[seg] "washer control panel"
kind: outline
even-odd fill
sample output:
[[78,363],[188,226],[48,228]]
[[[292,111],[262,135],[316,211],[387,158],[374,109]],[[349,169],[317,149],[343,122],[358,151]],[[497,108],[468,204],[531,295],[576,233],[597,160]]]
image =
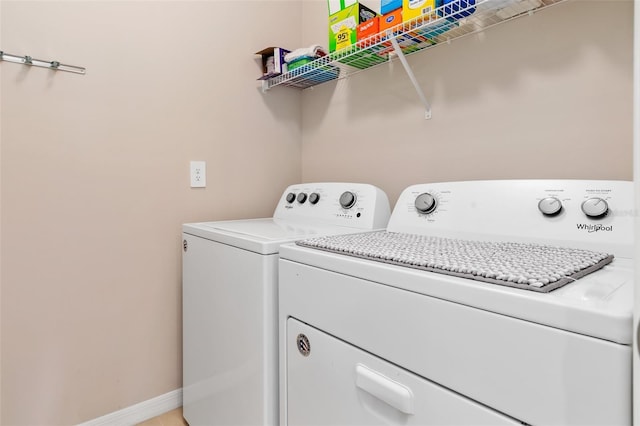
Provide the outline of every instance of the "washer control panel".
[[608,214],[609,209],[607,201],[605,199],[598,197],[589,198],[582,202],[581,207],[582,211],[587,217],[594,218],[599,218],[603,217]]
[[554,196],[550,196],[541,199],[538,203],[538,208],[543,215],[552,216],[559,214],[562,210],[563,206],[561,200]]
[[633,248],[633,183],[628,181],[552,180],[497,180],[485,181],[451,182],[414,185],[404,190],[399,198],[389,222],[388,231],[403,232],[449,237],[515,240],[581,247],[588,246],[601,251],[607,248],[629,258]]
[[427,214],[431,213],[435,211],[438,205],[437,200],[432,194],[426,192],[417,196],[415,200],[414,205],[416,209],[419,213]]
[[390,214],[390,208],[388,198],[382,190],[372,185],[355,183],[335,183],[315,183],[292,185],[285,190],[276,208],[274,215],[274,219],[301,220],[307,221],[311,219],[323,223],[365,229],[381,229],[386,227]]

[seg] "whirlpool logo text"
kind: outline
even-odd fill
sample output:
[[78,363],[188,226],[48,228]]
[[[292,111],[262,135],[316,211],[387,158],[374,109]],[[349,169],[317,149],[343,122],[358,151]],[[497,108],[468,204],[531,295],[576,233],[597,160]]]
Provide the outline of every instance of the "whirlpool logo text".
[[577,224],[577,229],[581,230],[585,230],[589,233],[598,232],[600,231],[611,232],[613,231],[613,225],[607,226],[600,224]]

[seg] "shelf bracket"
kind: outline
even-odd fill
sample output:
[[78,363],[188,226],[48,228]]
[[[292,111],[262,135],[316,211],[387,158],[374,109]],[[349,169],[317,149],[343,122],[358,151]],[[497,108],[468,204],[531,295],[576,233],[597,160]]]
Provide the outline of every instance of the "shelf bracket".
[[431,119],[431,108],[430,104],[427,100],[413,72],[406,59],[406,58],[395,37],[390,37],[390,39],[396,54],[400,60],[408,76],[417,92],[420,99],[425,107],[425,119]]

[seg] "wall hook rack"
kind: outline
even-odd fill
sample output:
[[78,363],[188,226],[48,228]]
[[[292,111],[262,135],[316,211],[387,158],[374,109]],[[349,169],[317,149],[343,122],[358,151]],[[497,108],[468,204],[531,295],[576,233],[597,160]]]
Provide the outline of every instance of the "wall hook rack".
[[71,65],[63,64],[58,61],[46,61],[33,58],[30,56],[19,56],[0,51],[0,61],[6,61],[26,65],[47,68],[57,71],[62,71],[80,74],[86,74],[86,68]]

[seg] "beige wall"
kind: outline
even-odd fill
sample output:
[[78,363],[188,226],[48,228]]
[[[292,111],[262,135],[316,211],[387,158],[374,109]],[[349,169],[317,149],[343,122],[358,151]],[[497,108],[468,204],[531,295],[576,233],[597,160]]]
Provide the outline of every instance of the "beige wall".
[[[2,379],[2,347],[3,349],[2,340],[2,329],[1,325],[2,321],[2,272],[2,244],[0,243],[0,424],[2,417],[2,385],[1,387]],[[2,182],[2,120],[2,102],[0,101],[0,241],[2,240],[2,198],[1,194]],[[0,46],[2,46],[2,33],[1,29],[2,15],[2,8],[1,4],[2,0],[0,0]],[[0,67],[0,99],[2,99],[2,67]]]
[[[0,64],[0,219],[2,410],[1,424],[71,424],[97,417],[181,387],[180,224],[184,222],[269,215],[284,186],[297,181],[341,180],[371,182],[385,189],[393,202],[403,188],[412,183],[442,180],[545,177],[631,179],[631,39],[632,7],[630,1],[575,1],[408,58],[433,107],[433,120],[423,120],[423,109],[399,62],[370,70],[345,80],[301,92],[279,87],[263,96],[253,83],[259,70],[252,53],[268,45],[286,45],[303,37],[301,44],[326,43],[325,0],[279,1],[1,1],[0,6],[0,49],[88,67],[86,77],[4,63]],[[188,188],[188,161],[207,160],[208,187],[204,190]]]
[[[288,1],[1,1],[1,48],[6,52],[87,67],[87,75],[83,76],[1,62],[2,256],[1,260],[2,424],[54,425],[75,424],[181,388],[181,223],[205,220],[270,216],[285,185],[300,182],[300,93],[286,89],[261,94],[255,81],[261,72],[253,53],[267,46],[300,40],[300,4]],[[207,160],[207,189],[189,189],[189,160]]]
[[[411,184],[435,181],[505,178],[565,178],[632,179],[632,35],[633,1],[588,1],[580,0],[561,4],[535,14],[412,56],[408,60],[432,105],[433,119],[423,120],[424,110],[400,63],[381,66],[340,81],[303,92],[303,179],[309,181],[330,179],[373,183],[383,188],[394,203],[401,190]],[[324,39],[326,31],[323,25],[313,23],[305,27],[302,40]],[[324,13],[324,2],[305,2],[303,13],[307,18]]]

